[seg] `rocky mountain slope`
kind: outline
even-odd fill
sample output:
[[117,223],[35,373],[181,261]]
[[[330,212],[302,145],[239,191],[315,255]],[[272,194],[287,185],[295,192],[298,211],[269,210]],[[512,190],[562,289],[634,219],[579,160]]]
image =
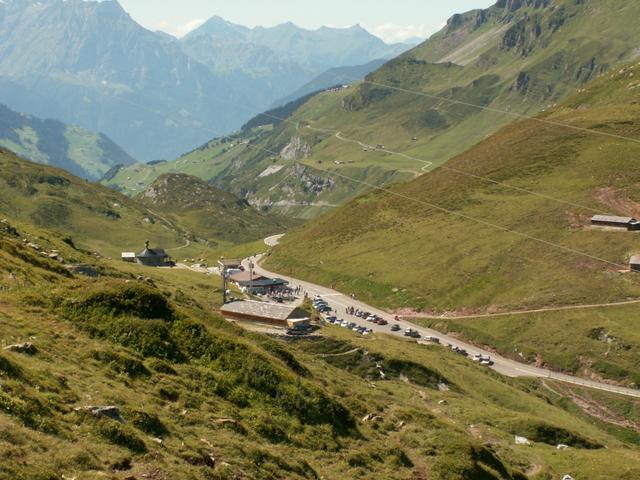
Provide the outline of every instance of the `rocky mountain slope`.
[[287,97],[313,79],[331,69],[365,64],[374,60],[390,59],[408,50],[409,46],[404,44],[388,45],[359,26],[343,29],[323,27],[317,30],[307,30],[288,23],[269,28],[257,27],[252,29],[228,22],[219,17],[214,17],[179,41],[186,53],[207,66],[215,73],[229,76],[233,78],[247,76],[253,80],[251,104],[266,107],[283,97]]
[[128,165],[136,162],[125,151],[104,135],[86,130],[80,127],[70,126],[54,120],[43,120],[27,115],[17,113],[0,104],[0,145],[23,157],[33,161],[63,168],[80,177],[97,180],[116,165]]
[[262,214],[246,201],[208,184],[197,177],[183,174],[164,174],[159,177],[143,192],[135,198],[143,205],[161,212],[169,218],[186,227],[201,239],[218,239],[238,243],[256,240],[285,231],[294,224],[291,220],[273,215]]
[[[346,65],[360,65],[376,58],[390,58],[405,50],[407,46],[388,46],[363,30],[347,31],[328,29],[311,33],[288,25],[281,28],[248,30],[238,26],[232,27],[246,32],[246,38],[239,40],[224,33],[214,34],[210,23],[181,42],[165,34],[148,31],[132,20],[117,1],[49,0],[34,2],[23,0],[8,0],[0,4],[0,101],[15,110],[44,118],[52,118],[91,130],[103,132],[141,161],[171,159],[216,135],[221,135],[239,128],[245,121],[330,68]],[[351,46],[344,49],[346,39]],[[322,48],[316,45],[321,38]]]
[[[442,164],[518,118],[549,108],[594,78],[624,62],[637,58],[640,33],[633,20],[640,12],[640,4],[633,2],[620,3],[614,0],[572,0],[532,1],[500,1],[490,8],[454,16],[443,30],[421,45],[383,66],[355,88],[316,96],[300,108],[290,120],[265,133],[242,152],[220,156],[216,148],[198,153],[198,159],[217,165],[205,178],[246,197],[256,204],[272,206],[291,215],[313,216],[326,211],[326,205],[337,205],[362,192],[361,188],[344,188],[341,181],[319,193],[305,188],[306,182],[296,182],[299,163],[319,177],[326,177],[328,170],[379,185],[381,180],[394,181],[411,179]],[[279,155],[292,142],[308,145],[308,152],[293,159]],[[275,162],[280,171],[266,178],[258,176]],[[288,187],[279,192],[269,189],[279,182]],[[295,198],[297,207],[289,208]]]
[[638,216],[640,170],[636,160],[640,150],[640,63],[606,74],[566,101],[531,120],[523,120],[505,128],[428,175],[390,189],[365,195],[285,238],[272,260],[273,265],[357,291],[389,307],[431,308],[437,311],[456,309],[505,310],[559,305],[615,302],[640,296],[640,279],[618,271],[626,269],[629,258],[640,250],[640,238],[633,233],[590,229],[590,217],[597,213]]
[[[104,256],[119,258],[122,251],[141,251],[146,240],[169,251],[179,250],[187,256],[198,256],[201,250],[217,246],[221,247],[263,239],[266,235],[283,230],[289,223],[276,217],[263,215],[236,198],[204,184],[199,180],[177,176],[180,191],[157,186],[142,203],[113,190],[78,178],[61,169],[26,161],[5,150],[0,150],[0,217],[36,226],[56,233],[58,237],[70,239],[78,248]],[[203,194],[196,203],[189,202],[190,194],[197,192]],[[183,217],[175,213],[180,209],[184,209]]]

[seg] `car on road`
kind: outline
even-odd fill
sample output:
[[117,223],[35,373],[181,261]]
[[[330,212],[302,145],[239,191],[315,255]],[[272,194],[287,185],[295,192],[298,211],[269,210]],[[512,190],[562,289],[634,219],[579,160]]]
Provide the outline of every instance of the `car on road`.
[[425,341],[430,342],[435,344],[439,344],[440,343],[440,339],[438,337],[430,336],[425,336],[424,339]]
[[413,338],[418,339],[422,338],[421,337],[421,335],[416,331],[410,328],[407,328],[405,331],[404,336]]
[[397,332],[401,330],[401,328],[399,324],[395,324],[391,326],[391,331],[393,332]]
[[477,362],[485,366],[491,366],[495,363],[491,360],[491,357],[487,355],[479,354],[479,353],[474,355],[473,360],[475,362]]
[[349,324],[347,321],[344,321],[339,325],[343,328],[347,328]]
[[385,320],[380,318],[381,319],[377,319],[375,323],[376,323],[381,326],[385,326],[388,325],[388,321]]

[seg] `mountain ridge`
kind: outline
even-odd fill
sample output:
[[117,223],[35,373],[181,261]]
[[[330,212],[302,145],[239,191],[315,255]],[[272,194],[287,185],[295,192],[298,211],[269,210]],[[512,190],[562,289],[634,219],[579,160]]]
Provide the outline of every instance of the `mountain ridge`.
[[135,160],[109,138],[99,133],[91,132],[76,126],[66,125],[56,120],[48,119],[44,120],[28,115],[15,112],[0,103],[0,145],[30,160],[63,168],[75,175],[97,181],[109,170],[118,165],[125,166],[135,163]]

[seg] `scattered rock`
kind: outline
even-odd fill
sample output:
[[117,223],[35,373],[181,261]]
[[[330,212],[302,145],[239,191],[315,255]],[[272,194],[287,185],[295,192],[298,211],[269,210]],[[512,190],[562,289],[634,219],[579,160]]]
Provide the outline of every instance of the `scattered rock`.
[[574,480],[574,478],[573,477],[569,475],[565,475],[562,479],[563,480]]
[[441,400],[437,403],[440,405],[447,405],[448,402],[445,400]]
[[564,444],[560,444],[556,446],[557,450],[566,450],[570,448],[568,445]]
[[443,392],[447,392],[451,390],[450,389],[445,383],[439,383],[438,386],[439,391]]
[[226,419],[219,419],[213,420],[213,422],[214,424],[223,425],[231,424],[236,425],[240,422],[236,421],[238,420],[225,418]]
[[362,419],[363,424],[364,423],[369,423],[367,422],[375,423],[380,422],[384,420],[381,416],[372,413],[367,415]]
[[39,251],[41,249],[40,245],[33,243],[29,242],[28,244],[27,242],[27,247],[32,249],[36,251]]
[[86,411],[97,417],[102,417],[111,419],[120,423],[125,423],[122,417],[118,408],[114,406],[88,406],[86,407],[79,407],[74,410],[79,411]]
[[519,436],[515,436],[515,444],[518,445],[523,445],[530,446],[531,444],[531,443],[527,438]]
[[37,348],[30,342],[26,342],[26,343],[10,345],[4,348],[4,350],[12,352],[30,355],[34,355],[38,352]]

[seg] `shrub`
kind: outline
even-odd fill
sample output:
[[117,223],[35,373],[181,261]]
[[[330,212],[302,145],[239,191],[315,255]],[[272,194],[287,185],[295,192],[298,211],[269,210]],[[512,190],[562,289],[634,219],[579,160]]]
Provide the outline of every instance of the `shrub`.
[[163,360],[156,358],[151,358],[148,362],[149,368],[158,373],[169,375],[177,375],[176,371],[170,364]]
[[163,437],[169,433],[166,427],[156,415],[147,413],[142,411],[130,410],[125,410],[125,418],[136,428],[147,434],[159,437]]
[[144,357],[152,357],[179,362],[183,361],[184,357],[175,343],[165,322],[160,320],[141,320],[129,318],[122,318],[100,323],[95,322],[84,327],[95,336],[106,338],[127,348],[131,348]]
[[4,356],[0,354],[0,374],[3,374],[12,379],[23,379],[24,375],[21,368],[17,365]]
[[124,316],[131,316],[143,319],[160,319],[170,321],[175,320],[175,312],[166,297],[156,290],[141,284],[125,284],[109,289],[93,293],[79,301],[65,303],[65,310],[74,318],[89,316],[93,318],[103,316],[113,317]]
[[602,445],[582,437],[577,434],[541,421],[524,421],[517,424],[511,428],[511,433],[525,437],[533,441],[554,446],[561,444],[569,445],[575,448],[592,449],[599,449],[604,447]]
[[109,442],[113,444],[127,449],[134,453],[141,454],[147,451],[146,445],[141,439],[137,437],[134,431],[129,427],[109,419],[98,419],[96,423],[96,433]]
[[52,415],[51,410],[38,399],[30,396],[23,392],[19,397],[13,392],[0,391],[0,411],[8,415],[16,418],[25,426],[32,429],[46,433],[56,433],[57,429],[51,419]]
[[97,360],[108,365],[113,371],[119,374],[124,374],[132,377],[149,376],[150,373],[141,361],[130,356],[118,354],[114,352],[106,351],[92,351],[92,357]]

